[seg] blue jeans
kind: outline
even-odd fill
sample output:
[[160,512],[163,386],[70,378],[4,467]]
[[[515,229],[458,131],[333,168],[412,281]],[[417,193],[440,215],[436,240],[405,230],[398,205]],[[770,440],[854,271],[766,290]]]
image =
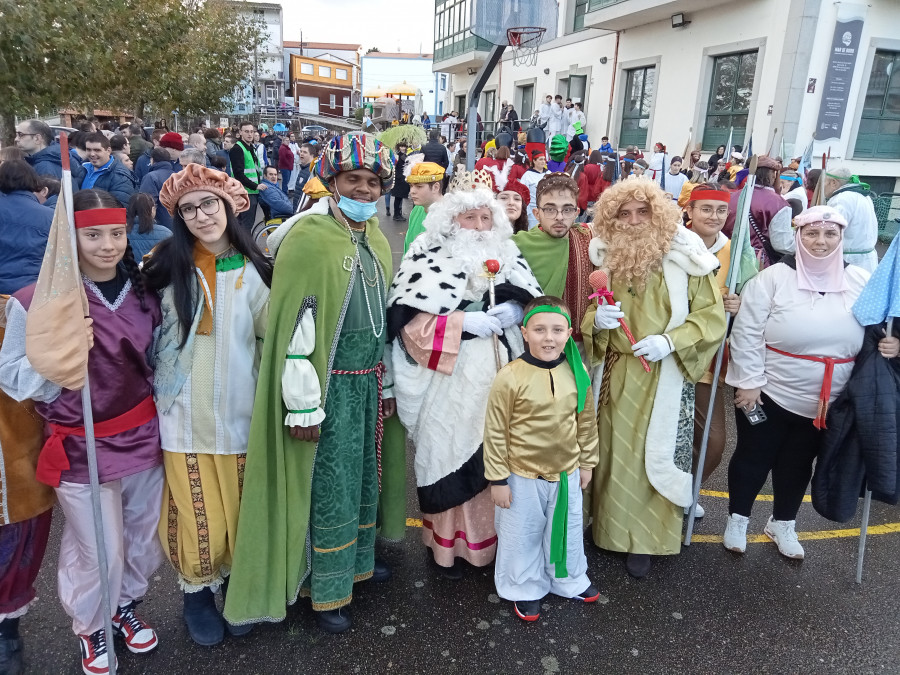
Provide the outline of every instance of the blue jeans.
[[292,170],[286,169],[281,169],[280,171],[282,178],[282,184],[281,188],[283,192],[287,195],[289,191],[289,186]]

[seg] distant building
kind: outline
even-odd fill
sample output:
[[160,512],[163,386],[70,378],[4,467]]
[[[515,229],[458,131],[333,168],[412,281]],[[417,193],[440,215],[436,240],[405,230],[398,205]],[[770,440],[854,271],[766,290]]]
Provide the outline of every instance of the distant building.
[[358,70],[357,66],[343,59],[319,57],[303,56],[292,53],[289,56],[289,71],[291,86],[291,97],[301,113],[318,115],[350,117],[359,103],[359,90],[354,81],[354,70]]
[[254,55],[252,74],[249,81],[236,89],[232,114],[247,114],[263,106],[272,107],[283,103],[285,95],[286,85],[282,47],[283,39],[283,23],[282,6],[276,3],[258,2],[246,2],[239,0],[221,0],[227,5],[234,8],[240,15],[262,19],[265,24],[266,36],[265,42]]
[[442,115],[445,111],[445,96],[448,85],[448,76],[441,72],[433,72],[432,54],[371,52],[362,56],[363,95],[367,91],[377,88],[387,89],[391,86],[405,83],[422,91],[424,108],[430,116]]
[[[360,90],[362,85],[361,70],[361,60],[362,48],[360,44],[342,43],[314,42],[305,41],[283,41],[284,73],[290,73],[290,55],[304,56],[344,62],[352,65],[353,69],[352,79],[354,90]],[[292,82],[289,81],[287,96],[291,96]],[[351,103],[356,106],[359,101],[355,99]]]

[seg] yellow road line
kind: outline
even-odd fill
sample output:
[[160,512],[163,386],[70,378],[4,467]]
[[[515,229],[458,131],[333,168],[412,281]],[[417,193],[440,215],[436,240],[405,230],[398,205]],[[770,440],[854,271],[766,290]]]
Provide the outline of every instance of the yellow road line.
[[[699,495],[720,498],[729,498],[729,493],[722,491],[701,490]],[[773,501],[773,495],[768,495],[764,494],[756,496],[756,501],[762,501],[769,502]],[[802,502],[811,503],[811,496],[805,495]]]
[[[847,529],[828,530],[805,532],[796,532],[800,541],[808,541],[860,537],[860,528],[849,528]],[[900,533],[900,522],[877,525],[870,525],[868,529],[868,535],[879,535]],[[691,537],[693,542],[702,543],[722,543],[722,535],[702,534],[695,534]],[[747,536],[747,543],[766,543],[771,541],[765,534]],[[422,527],[422,519],[407,518],[406,523],[407,527]]]

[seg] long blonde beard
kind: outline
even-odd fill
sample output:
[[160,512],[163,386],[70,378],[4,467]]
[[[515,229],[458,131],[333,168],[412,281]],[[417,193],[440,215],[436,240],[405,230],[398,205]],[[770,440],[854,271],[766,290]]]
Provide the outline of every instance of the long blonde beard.
[[638,290],[643,290],[652,274],[661,269],[663,258],[670,248],[671,237],[651,226],[645,227],[639,234],[634,228],[617,222],[604,238],[608,248],[603,266],[609,271],[610,278],[630,285]]

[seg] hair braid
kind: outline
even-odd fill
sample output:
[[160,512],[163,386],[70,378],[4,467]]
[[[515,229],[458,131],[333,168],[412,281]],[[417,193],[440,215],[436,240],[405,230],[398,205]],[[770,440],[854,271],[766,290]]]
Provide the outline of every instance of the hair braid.
[[133,251],[130,242],[127,245],[121,262],[132,283],[132,287],[138,298],[140,303],[141,309],[146,312],[148,309],[145,300],[146,289],[143,275],[134,257]]

